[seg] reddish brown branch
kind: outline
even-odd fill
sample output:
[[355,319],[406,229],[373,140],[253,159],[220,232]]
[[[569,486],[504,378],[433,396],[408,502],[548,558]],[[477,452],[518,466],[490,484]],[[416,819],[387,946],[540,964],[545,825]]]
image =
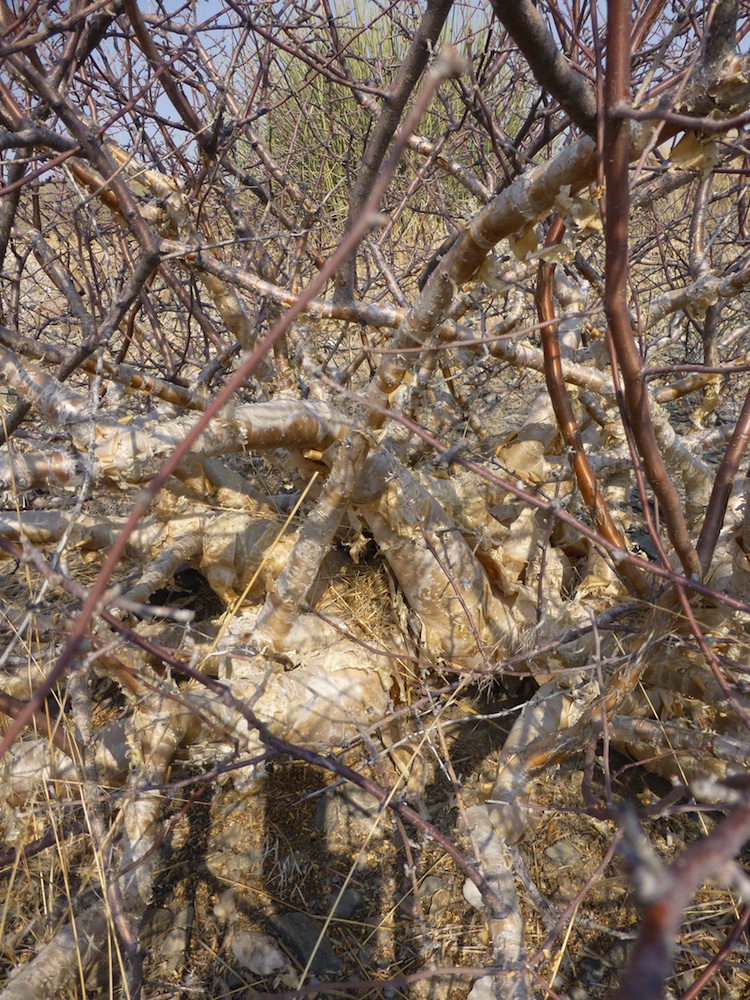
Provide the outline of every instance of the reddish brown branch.
[[641,47],[649,32],[662,13],[663,9],[666,5],[666,0],[650,0],[645,9],[638,16],[633,27],[631,45],[634,52]]
[[726,699],[732,703],[740,719],[750,732],[750,717],[738,692],[730,687],[718,658],[711,645],[704,634],[688,598],[684,587],[678,584],[675,588],[682,612],[697,642],[701,652],[706,662]]
[[[715,828],[709,836],[691,846],[666,869],[648,874],[644,884],[657,882],[645,913],[638,938],[619,988],[613,995],[612,1000],[661,1000],[665,994],[666,980],[671,976],[673,943],[679,929],[683,912],[701,883],[721,875],[750,837],[750,805],[744,805]],[[632,845],[636,878],[640,869],[646,869],[647,861],[638,856],[637,845]]]
[[[584,501],[589,509],[595,529],[614,546],[619,549],[627,548],[623,537],[612,519],[585,452],[579,428],[567,390],[563,373],[557,320],[554,309],[552,294],[553,281],[556,265],[542,260],[540,264],[535,296],[538,315],[542,325],[540,330],[545,364],[545,378],[558,425],[563,436],[569,460]],[[651,588],[636,566],[622,561],[618,566],[618,572],[635,593],[645,597]],[[555,215],[545,245],[552,246],[561,241],[565,227],[560,215]]]
[[749,390],[730,441],[715,478],[703,525],[697,545],[697,551],[704,574],[708,571],[723,523],[727,505],[737,473],[750,441],[750,392]]
[[649,482],[661,506],[667,532],[687,576],[701,577],[701,564],[690,538],[679,496],[667,473],[652,424],[642,362],[631,325],[628,307],[628,240],[630,199],[628,170],[631,140],[629,123],[615,115],[614,110],[628,99],[630,87],[631,4],[626,0],[611,0],[609,5],[607,63],[605,86],[606,116],[604,126],[604,171],[606,187],[605,242],[605,306],[614,354],[622,374],[625,418],[629,424]]

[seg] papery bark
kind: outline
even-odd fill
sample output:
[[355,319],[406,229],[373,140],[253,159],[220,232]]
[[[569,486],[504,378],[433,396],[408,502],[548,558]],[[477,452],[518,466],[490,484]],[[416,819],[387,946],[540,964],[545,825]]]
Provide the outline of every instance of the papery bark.
[[[89,421],[93,419],[90,404],[82,397],[58,383],[33,362],[25,361],[0,346],[0,364],[2,372],[14,390],[34,404],[38,411],[54,423],[66,426],[83,454],[77,460],[67,452],[53,452],[45,457],[26,456],[4,460],[0,465],[0,488],[30,489],[42,484],[45,475],[54,483],[65,485],[78,483],[85,462],[92,480],[134,485],[151,479],[194,423],[194,417],[180,417],[169,420],[144,418],[121,424],[109,416],[97,420],[93,453],[89,453]],[[278,400],[244,407],[228,407],[218,415],[194,445],[194,456],[208,457],[249,449],[287,448],[324,450],[347,431],[348,421],[331,406],[319,401]]]
[[409,605],[424,625],[424,647],[433,654],[454,660],[483,662],[493,651],[503,634],[492,622],[490,613],[491,593],[486,574],[453,522],[433,496],[394,460],[383,491],[377,499],[358,505],[357,510],[367,524],[400,584]]
[[[481,805],[467,808],[468,832],[478,851],[477,861],[485,878],[497,897],[505,903],[502,910],[485,907],[492,954],[492,962],[497,971],[475,981],[469,995],[469,1000],[524,1000],[532,996],[524,935],[524,922],[515,885],[514,868],[505,842]],[[464,888],[464,895],[474,905],[479,905],[478,892],[467,882]]]
[[335,534],[348,507],[367,454],[367,445],[364,437],[356,438],[352,435],[340,444],[329,475],[320,497],[297,537],[281,572],[258,618],[255,633],[260,642],[269,642],[274,649],[282,651],[290,642],[294,644],[301,607],[318,577],[324,559],[333,543]]

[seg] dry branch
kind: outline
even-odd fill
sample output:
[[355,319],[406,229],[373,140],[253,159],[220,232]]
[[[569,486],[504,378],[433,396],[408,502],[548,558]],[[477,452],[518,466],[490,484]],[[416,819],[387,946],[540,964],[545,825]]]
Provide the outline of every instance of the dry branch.
[[[144,14],[131,1],[100,9],[0,11],[0,208],[2,404],[7,437],[0,473],[7,508],[0,521],[4,690],[4,811],[19,854],[44,868],[33,805],[43,801],[64,828],[83,797],[102,905],[66,905],[65,927],[6,986],[1,1000],[73,991],[78,967],[111,946],[132,996],[142,987],[134,933],[161,879],[165,789],[210,782],[216,808],[255,810],[244,822],[274,836],[259,793],[269,756],[292,758],[354,784],[425,836],[418,848],[405,837],[384,880],[392,897],[405,858],[413,894],[437,844],[479,892],[466,894],[487,918],[488,940],[470,997],[531,997],[531,974],[550,983],[588,925],[559,919],[572,932],[549,969],[527,959],[522,907],[540,898],[511,848],[528,832],[532,793],[584,754],[584,801],[553,820],[572,827],[576,810],[601,825],[624,784],[608,760],[611,745],[671,777],[720,776],[740,815],[748,754],[746,699],[750,532],[736,481],[745,447],[746,376],[721,364],[742,354],[748,269],[736,250],[747,238],[743,137],[665,145],[680,129],[744,127],[747,58],[736,55],[736,4],[708,4],[702,28],[653,1],[629,24],[626,4],[611,3],[606,102],[601,101],[603,50],[598,7],[494,3],[506,34],[438,4],[424,15],[402,4],[351,18],[325,4],[248,9],[232,0],[222,15]],[[482,804],[463,726],[450,750],[451,711],[490,686],[505,713],[521,711],[502,747],[492,797]],[[467,52],[466,78],[446,85],[444,65],[433,67],[386,161],[386,144],[443,21]],[[199,576],[213,592],[202,617],[162,607],[174,582]],[[685,432],[686,419],[726,421],[723,463]],[[677,864],[666,880],[684,904],[707,860],[732,846],[711,838],[688,880]],[[416,898],[420,936],[410,962],[432,962],[432,904]],[[339,304],[332,284],[365,235],[368,247],[346,285],[360,296]],[[651,912],[645,925],[659,933],[661,989],[680,913],[659,924]],[[602,295],[621,368],[610,376],[599,333]],[[699,357],[726,380],[721,394],[701,377],[672,384]],[[182,988],[219,989],[188,951]],[[566,244],[536,248],[552,212],[566,219]],[[663,517],[687,575],[703,569],[704,581],[681,578],[659,539]],[[468,794],[468,861],[449,807]],[[411,768],[403,802],[381,749]],[[104,677],[117,717],[104,721],[92,695]],[[642,595],[656,579],[655,607],[625,601],[624,578]],[[477,722],[478,756],[488,756],[490,718]],[[444,782],[428,780],[415,732]],[[247,894],[269,896],[255,861]],[[605,257],[597,205],[605,172]],[[639,471],[640,453],[660,503],[653,504]],[[388,981],[406,984],[433,973],[426,966]],[[400,940],[378,957],[401,962],[407,946]],[[505,689],[525,694],[524,706],[508,705]],[[302,987],[343,992],[349,982]],[[673,795],[650,811],[675,809]]]
[[647,853],[642,832],[637,829],[637,820],[632,815],[625,820],[626,856],[645,908],[644,920],[621,984],[612,1000],[630,1000],[636,996],[651,1000],[663,997],[665,986],[671,970],[671,955],[674,941],[684,910],[701,882],[713,878],[727,878],[732,859],[738,854],[750,836],[750,808],[744,805],[721,822],[706,838],[691,846],[667,868],[661,869]]

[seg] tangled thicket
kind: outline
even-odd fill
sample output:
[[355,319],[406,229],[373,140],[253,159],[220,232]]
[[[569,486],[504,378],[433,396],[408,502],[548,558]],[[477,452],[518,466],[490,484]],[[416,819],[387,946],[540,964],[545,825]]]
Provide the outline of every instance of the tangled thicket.
[[[1,668],[4,984],[0,1000],[118,991],[129,997],[220,995],[217,966],[233,948],[235,989],[347,991],[510,998],[581,996],[576,914],[620,848],[644,918],[616,990],[619,998],[663,996],[684,912],[705,880],[719,881],[734,925],[723,947],[679,954],[687,998],[721,975],[740,997],[749,977],[730,960],[748,922],[749,880],[735,860],[749,837],[750,529],[740,473],[750,432],[746,287],[750,279],[747,9],[736,0],[692,4],[494,0],[478,7],[444,0],[345,9],[333,3],[139,5],[135,1],[0,3],[0,363],[2,371]],[[238,929],[254,917],[235,875],[216,877],[212,918],[227,936],[208,965],[191,923],[160,973],[147,934],[175,847],[171,836],[213,798],[208,845],[227,838],[215,802],[243,812],[262,840],[244,885],[251,897],[278,846],[264,820],[268,772],[294,774],[289,759],[334,776],[376,808],[365,842],[394,815],[394,857],[413,882],[418,947],[340,962],[329,942],[339,903],[331,903],[309,955],[265,914],[251,948]],[[564,901],[540,894],[522,860],[544,783],[546,816],[563,805],[604,834],[601,866]],[[438,966],[420,899],[421,860],[438,852],[466,879],[465,898],[487,920],[482,948]],[[457,719],[473,699],[477,730],[491,722],[509,717],[488,797],[467,788],[452,757],[464,752]],[[617,753],[673,783],[646,804],[611,777]],[[670,864],[655,851],[653,821],[681,816],[692,843]],[[582,775],[578,795],[554,801],[556,768]],[[426,786],[441,779],[449,788],[440,820]],[[295,973],[280,957],[279,935],[301,966]],[[525,919],[536,908],[546,928],[534,938]]]

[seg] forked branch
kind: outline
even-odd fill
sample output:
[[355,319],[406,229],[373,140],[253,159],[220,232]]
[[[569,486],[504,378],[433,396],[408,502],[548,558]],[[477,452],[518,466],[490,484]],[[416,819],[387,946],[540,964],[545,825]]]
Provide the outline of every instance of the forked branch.
[[[536,302],[539,318],[543,325],[540,330],[545,362],[545,378],[557,421],[564,439],[567,455],[583,498],[590,512],[594,526],[612,545],[625,551],[626,543],[620,531],[615,525],[586,454],[578,425],[567,390],[563,373],[558,329],[552,296],[552,287],[556,264],[540,261],[536,292]],[[626,561],[619,563],[617,570],[637,595],[645,596],[651,588],[636,566]],[[550,248],[561,241],[565,226],[560,216],[555,215],[545,245]]]
[[632,431],[649,482],[660,503],[668,535],[687,575],[700,577],[702,571],[700,561],[690,538],[680,498],[669,477],[653,430],[641,359],[631,325],[628,304],[629,165],[631,142],[630,122],[614,115],[612,110],[630,97],[630,64],[631,4],[626,0],[612,0],[609,6],[607,62],[605,87],[606,105],[603,158],[606,188],[605,239],[605,305],[614,355],[622,374],[625,411],[623,415]]

